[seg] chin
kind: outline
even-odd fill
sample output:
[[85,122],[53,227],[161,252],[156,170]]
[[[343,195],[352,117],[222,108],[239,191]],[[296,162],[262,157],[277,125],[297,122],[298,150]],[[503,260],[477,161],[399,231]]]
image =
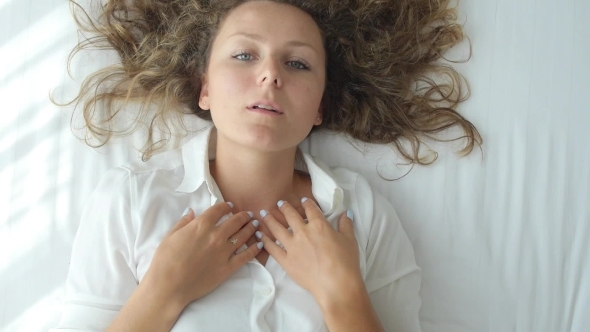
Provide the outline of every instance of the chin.
[[236,141],[242,144],[252,148],[269,152],[273,152],[285,150],[297,146],[305,137],[300,140],[299,141],[294,133],[283,130],[279,130],[263,126],[255,126],[247,130],[242,131],[242,135],[240,137],[236,137]]

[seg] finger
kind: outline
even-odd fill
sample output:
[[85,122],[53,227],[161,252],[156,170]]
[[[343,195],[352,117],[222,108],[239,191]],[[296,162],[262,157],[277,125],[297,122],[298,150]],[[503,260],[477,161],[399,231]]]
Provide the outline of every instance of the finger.
[[265,210],[260,210],[260,214],[264,222],[267,226],[271,232],[274,237],[278,240],[286,247],[290,241],[292,234],[282,225],[275,219],[273,215],[269,213]]
[[203,212],[198,218],[199,219],[203,220],[212,225],[214,225],[224,216],[229,214],[233,208],[233,204],[230,202],[222,202],[212,206]]
[[325,218],[322,211],[312,199],[307,199],[309,198],[304,197],[301,201],[307,217],[309,223],[310,222],[317,220],[324,220],[325,222]]
[[182,217],[172,228],[168,233],[169,235],[174,233],[185,226],[189,223],[194,219],[194,212],[191,208],[187,208],[184,213]]
[[281,200],[277,204],[277,206],[286,219],[287,223],[293,230],[295,232],[301,229],[301,227],[305,225],[305,222],[296,209],[292,205],[287,202]]
[[267,235],[257,230],[256,236],[264,245],[264,247],[269,254],[283,267],[287,260],[287,252],[277,244]]
[[239,231],[242,227],[252,220],[255,215],[251,212],[241,212],[232,216],[220,225],[218,226],[221,233],[223,237],[228,238]]
[[232,256],[229,261],[230,268],[232,269],[232,272],[237,270],[245,264],[256,257],[260,252],[264,246],[263,242],[259,242],[251,246],[247,249],[240,253]]
[[339,220],[338,231],[347,237],[356,240],[354,233],[353,218],[353,213],[351,210],[347,210],[347,212],[342,214],[342,215]]
[[[255,220],[248,223],[236,233],[229,236],[228,241],[232,244],[231,248],[233,248],[232,255],[237,249],[242,247],[242,245],[246,243],[249,238],[255,233],[258,228],[259,224],[259,220]],[[233,244],[232,242],[233,239]]]

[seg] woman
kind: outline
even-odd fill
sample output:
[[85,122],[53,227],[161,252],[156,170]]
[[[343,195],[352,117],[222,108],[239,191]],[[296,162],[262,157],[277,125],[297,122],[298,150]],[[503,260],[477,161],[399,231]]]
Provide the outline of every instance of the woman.
[[[106,101],[106,111],[122,110],[115,105],[118,100],[160,101],[159,117],[172,105],[183,105],[213,123],[180,149],[159,154],[147,162],[131,162],[108,173],[101,181],[84,212],[74,245],[67,285],[67,300],[59,329],[78,329],[123,331],[383,331],[419,331],[420,273],[410,244],[391,205],[371,188],[361,176],[344,169],[332,169],[297,148],[314,127],[345,128],[353,137],[396,144],[402,154],[415,163],[429,163],[419,155],[418,134],[428,135],[459,124],[469,135],[468,152],[478,140],[477,130],[452,109],[463,96],[446,94],[444,86],[433,84],[426,93],[412,95],[408,82],[415,81],[446,46],[453,31],[441,29],[425,34],[433,38],[425,49],[415,48],[413,63],[400,63],[394,67],[371,66],[366,54],[382,52],[386,49],[359,50],[354,40],[374,38],[396,24],[383,20],[383,8],[373,8],[378,4],[340,1],[184,1],[145,1],[131,5],[111,0],[105,7],[106,28],[94,26],[121,55],[122,66],[99,73],[85,85],[78,99],[89,97],[84,109],[87,116],[97,102]],[[408,2],[405,7],[392,0],[389,10],[398,10],[398,30],[404,27],[403,17],[429,17],[431,23],[451,13],[436,1],[435,11],[426,16],[424,3]],[[356,14],[358,32],[352,40],[337,24]],[[363,10],[373,12],[373,31],[362,31],[359,18]],[[113,87],[89,98],[91,84],[100,85],[108,79]],[[86,117],[90,131],[109,138],[111,134]],[[414,143],[411,153],[404,152],[399,140],[402,136]],[[390,78],[396,70],[408,75],[395,83]],[[434,107],[427,101],[452,101],[451,105]],[[157,145],[151,145],[144,156],[150,157]],[[177,222],[173,216],[188,207]]]

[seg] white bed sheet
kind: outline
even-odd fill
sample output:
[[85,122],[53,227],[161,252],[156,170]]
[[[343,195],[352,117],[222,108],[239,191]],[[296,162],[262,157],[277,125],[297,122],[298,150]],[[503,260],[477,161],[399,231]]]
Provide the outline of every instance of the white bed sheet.
[[[306,148],[332,165],[341,165],[360,172],[393,203],[415,248],[417,260],[423,271],[421,322],[424,331],[590,331],[590,108],[587,101],[590,88],[590,0],[548,1],[518,0],[464,1],[459,6],[474,51],[471,61],[455,66],[469,79],[473,96],[459,109],[477,126],[485,140],[484,151],[459,160],[449,146],[436,146],[441,156],[435,166],[415,168],[403,179],[392,182],[381,180],[376,171],[385,177],[400,177],[408,168],[392,166],[400,161],[387,147],[367,146],[365,156],[338,137],[322,134],[313,135]],[[71,96],[77,85],[67,77],[64,67],[67,54],[76,42],[75,28],[65,0],[0,0],[0,181],[0,331],[43,331],[56,324],[59,318],[71,247],[81,210],[102,173],[136,155],[125,140],[94,151],[75,139],[69,128],[70,113],[53,106],[46,96],[54,87],[58,96]],[[103,56],[82,57],[74,68],[77,76],[108,61]],[[465,44],[452,52],[458,56],[465,53]]]

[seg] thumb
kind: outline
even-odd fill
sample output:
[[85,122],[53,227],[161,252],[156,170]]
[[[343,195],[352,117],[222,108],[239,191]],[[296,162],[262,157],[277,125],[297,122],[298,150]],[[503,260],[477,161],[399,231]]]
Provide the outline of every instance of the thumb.
[[347,210],[347,212],[342,214],[341,219],[340,217],[338,229],[341,233],[350,238],[355,239],[353,223],[353,218],[354,218],[353,214],[351,210]]
[[192,221],[195,217],[194,212],[191,208],[187,208],[184,213],[182,217],[172,228],[169,232],[168,235],[172,234],[185,226]]

